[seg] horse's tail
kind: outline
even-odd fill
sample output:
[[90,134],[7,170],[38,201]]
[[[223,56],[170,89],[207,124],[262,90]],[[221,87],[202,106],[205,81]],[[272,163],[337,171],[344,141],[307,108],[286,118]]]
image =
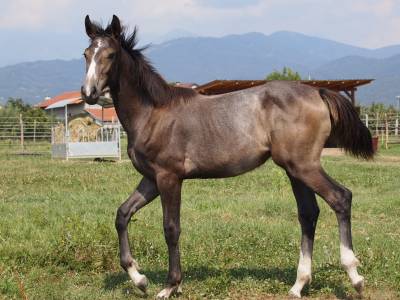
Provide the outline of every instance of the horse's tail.
[[330,138],[333,138],[335,142],[347,152],[356,157],[367,159],[373,158],[374,153],[371,134],[366,126],[362,122],[359,117],[358,114],[350,101],[339,93],[325,89],[320,89],[319,94],[329,109],[332,127]]

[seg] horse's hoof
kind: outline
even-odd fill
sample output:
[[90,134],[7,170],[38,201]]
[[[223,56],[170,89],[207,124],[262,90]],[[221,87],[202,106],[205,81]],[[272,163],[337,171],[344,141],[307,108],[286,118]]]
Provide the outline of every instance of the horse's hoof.
[[289,291],[289,296],[296,298],[301,298],[301,295],[299,291],[292,289]]
[[363,295],[362,294],[364,287],[364,277],[362,276],[358,276],[360,277],[358,281],[357,279],[357,282],[353,284],[353,286],[359,295]]
[[135,286],[141,290],[142,292],[146,294],[147,292],[148,280],[146,276],[144,275],[140,275],[140,279],[136,282],[134,282]]
[[144,293],[146,294],[147,290],[148,282],[148,280],[146,276],[141,274],[136,271],[132,272],[128,272],[135,286],[139,289]]
[[182,290],[181,285],[174,285],[176,286],[167,287],[157,294],[156,299],[159,300],[169,299],[171,297],[175,295],[178,295],[182,293]]

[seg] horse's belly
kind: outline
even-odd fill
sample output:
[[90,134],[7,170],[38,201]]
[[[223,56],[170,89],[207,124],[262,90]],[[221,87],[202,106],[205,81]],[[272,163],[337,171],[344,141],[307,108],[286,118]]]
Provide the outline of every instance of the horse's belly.
[[[269,149],[263,149],[263,151],[247,151],[239,152],[241,151],[234,152],[230,151],[225,154],[214,155],[210,155],[205,159],[194,159],[186,158],[184,164],[185,172],[187,178],[216,178],[233,177],[245,173],[254,169],[262,164],[270,157],[270,153]],[[212,154],[212,152],[208,154]]]

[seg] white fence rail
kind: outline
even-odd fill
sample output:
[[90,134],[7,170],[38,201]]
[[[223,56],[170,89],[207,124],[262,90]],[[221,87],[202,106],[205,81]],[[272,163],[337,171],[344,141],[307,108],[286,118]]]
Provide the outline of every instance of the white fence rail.
[[[45,121],[41,121],[41,118],[18,116],[20,117],[0,117],[0,153],[51,153],[52,135],[52,131],[59,122]],[[369,114],[361,114],[360,118],[370,130],[373,136],[379,136],[380,146],[388,147],[388,145],[395,143],[400,143],[400,119],[398,113],[371,113]],[[96,141],[106,141],[116,139],[111,136],[112,132],[105,127],[96,133]],[[79,142],[89,141],[86,131],[82,131],[79,135]],[[121,129],[121,136],[124,137],[126,133]]]
[[[54,121],[45,121],[39,118],[18,116],[20,117],[0,117],[0,153],[13,154],[51,154],[52,150],[52,145],[65,142],[65,130],[59,128],[64,126],[64,122]],[[125,136],[125,132],[120,128],[115,128],[116,124],[109,125],[105,124],[103,127],[99,127],[94,131],[90,132],[82,126],[77,132],[74,132],[75,136],[70,138],[68,142],[106,142],[117,141],[120,133],[122,138]],[[55,139],[55,130],[61,133]]]
[[33,152],[50,152],[51,130],[53,123],[49,121],[44,121],[40,118],[18,116],[20,117],[0,117],[0,152],[22,152],[26,153]]
[[65,128],[60,126],[53,128],[52,133],[52,157],[55,158],[69,159],[76,158],[87,158],[108,157],[121,159],[121,150],[120,127],[120,123],[113,123],[115,124],[105,125],[98,128],[92,128],[80,126],[79,127],[74,136],[71,135],[69,129],[65,130]]
[[387,149],[389,144],[400,143],[400,133],[399,114],[395,113],[388,113],[376,112],[378,113],[364,114],[360,116],[365,125],[369,128],[373,136],[379,137],[380,144]]

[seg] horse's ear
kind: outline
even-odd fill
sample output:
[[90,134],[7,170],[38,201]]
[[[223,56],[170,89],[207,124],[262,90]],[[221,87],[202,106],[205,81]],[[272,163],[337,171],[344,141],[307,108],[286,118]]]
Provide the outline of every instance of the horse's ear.
[[96,35],[96,29],[92,22],[91,21],[88,14],[87,16],[86,14],[85,21],[85,27],[87,35],[92,39],[94,39]]
[[115,15],[114,14],[112,19],[111,26],[111,33],[114,38],[118,39],[120,38],[122,29],[121,26],[119,18]]

